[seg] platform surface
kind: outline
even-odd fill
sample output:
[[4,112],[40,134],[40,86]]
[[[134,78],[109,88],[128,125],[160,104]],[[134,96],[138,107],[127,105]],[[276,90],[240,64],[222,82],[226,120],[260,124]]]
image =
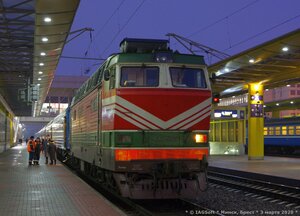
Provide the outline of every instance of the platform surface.
[[235,170],[255,173],[269,175],[279,177],[287,178],[291,179],[300,180],[300,159],[296,158],[278,157],[265,156],[263,160],[248,160],[248,155],[232,156],[234,155],[227,156],[223,156],[211,155],[208,160],[209,166],[230,169]]
[[56,165],[46,165],[43,155],[41,156],[40,165],[28,166],[28,154],[26,150],[25,144],[14,147],[5,152],[0,154],[0,203],[1,215],[10,216],[14,215],[31,216],[77,216],[81,215],[88,216],[110,216],[125,215],[121,211],[114,206],[97,192],[60,163]]

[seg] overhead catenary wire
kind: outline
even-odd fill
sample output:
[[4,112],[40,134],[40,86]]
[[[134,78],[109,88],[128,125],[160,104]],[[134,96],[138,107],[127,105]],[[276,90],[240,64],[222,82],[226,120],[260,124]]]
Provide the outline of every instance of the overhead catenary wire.
[[233,48],[234,47],[246,42],[261,35],[278,27],[284,24],[296,19],[300,17],[300,14],[297,15],[286,20],[267,29],[261,32],[251,36],[246,39],[243,40],[239,42],[234,44],[230,47],[224,50],[226,51]]
[[209,28],[210,28],[215,25],[219,23],[240,12],[247,8],[261,0],[256,0],[236,10],[228,15],[226,15],[226,16],[219,19],[211,23],[196,31],[187,36],[187,38],[189,38]]
[[145,2],[147,0],[143,0],[133,12],[130,17],[129,17],[125,23],[120,29],[114,36],[107,46],[106,47],[100,56],[104,56],[103,55],[109,48],[114,41],[117,37],[124,29],[129,23],[134,16],[135,16],[138,11],[142,6]]
[[72,32],[69,33],[69,35],[77,33],[79,33],[73,37],[65,42],[65,44],[69,43],[69,42],[78,37],[82,34],[87,31],[92,32],[90,31],[94,31],[94,29],[90,28],[81,28],[83,29],[76,30]]
[[[94,39],[96,39],[99,34],[104,30],[106,26],[111,20],[115,15],[120,8],[123,4],[126,1],[124,0],[117,6],[117,7],[106,21],[98,31],[97,29],[97,32],[95,34]],[[91,46],[94,41],[96,41],[91,40],[85,53],[86,56],[87,54],[88,53]]]
[[[97,47],[96,40],[94,40],[103,30],[110,21],[114,16],[125,1],[126,0],[123,0],[117,7],[113,12],[111,15],[102,26],[95,34],[93,38],[93,36],[91,32],[90,33],[90,40],[87,48],[84,54],[84,56],[87,58],[82,58],[80,59],[84,60],[82,59],[89,60],[87,59],[92,60],[92,58],[89,58],[87,57],[89,52],[92,45],[93,44],[94,51]],[[85,66],[83,67],[88,68],[84,70],[88,73],[90,70],[90,68],[91,66]],[[92,67],[93,66],[98,65],[99,65],[98,63],[96,64],[92,64]],[[99,52],[100,54],[100,51]]]
[[84,57],[70,56],[61,56],[60,58],[74,59],[85,60],[90,60],[103,61],[107,59],[99,58],[94,58]]

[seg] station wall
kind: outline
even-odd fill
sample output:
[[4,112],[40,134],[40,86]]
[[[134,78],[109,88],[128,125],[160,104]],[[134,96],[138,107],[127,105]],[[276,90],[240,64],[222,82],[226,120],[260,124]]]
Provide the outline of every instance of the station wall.
[[13,120],[13,115],[9,113],[1,103],[0,104],[0,152],[6,151],[9,148],[14,146],[15,145],[13,137],[14,137]]

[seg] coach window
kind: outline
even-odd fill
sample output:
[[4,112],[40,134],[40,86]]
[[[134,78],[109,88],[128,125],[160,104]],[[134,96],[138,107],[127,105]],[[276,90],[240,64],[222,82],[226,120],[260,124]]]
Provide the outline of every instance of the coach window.
[[170,72],[172,83],[172,85],[175,87],[186,88],[206,88],[207,86],[205,78],[204,71],[200,69],[191,68],[181,67],[170,67]]
[[76,120],[76,110],[74,110],[73,113],[73,120]]
[[296,126],[295,130],[296,128],[296,135],[300,135],[300,126]]
[[264,127],[264,135],[268,135],[268,128],[266,127]]
[[143,66],[139,67],[122,67],[121,72],[120,86],[125,87],[157,87],[159,84],[159,68],[157,67],[150,67]]
[[282,135],[287,135],[287,126],[282,126]]
[[280,129],[282,128],[280,126],[276,126],[278,127],[275,127],[275,135],[280,135],[281,133]]
[[269,135],[274,135],[274,127],[269,127]]
[[290,135],[294,135],[294,128],[295,130],[294,126],[288,126],[288,134]]

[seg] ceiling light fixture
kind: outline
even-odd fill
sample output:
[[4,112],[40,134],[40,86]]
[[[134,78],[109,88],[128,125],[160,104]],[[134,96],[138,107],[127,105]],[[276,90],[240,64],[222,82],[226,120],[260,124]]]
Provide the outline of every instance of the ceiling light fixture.
[[39,82],[41,79],[42,78],[38,78]]
[[44,63],[39,63],[39,66],[44,66]]
[[288,47],[284,47],[283,46],[282,51],[286,52],[290,49]]
[[48,38],[47,37],[43,37],[41,40],[44,42],[48,42]]
[[254,59],[250,59],[249,62],[250,63],[254,63],[256,61]]
[[41,52],[40,55],[42,56],[46,56],[46,53],[45,52]]
[[40,74],[43,74],[43,72],[41,71],[37,72]]
[[45,20],[43,21],[48,23],[52,21],[53,20],[49,17],[45,17],[44,19]]

